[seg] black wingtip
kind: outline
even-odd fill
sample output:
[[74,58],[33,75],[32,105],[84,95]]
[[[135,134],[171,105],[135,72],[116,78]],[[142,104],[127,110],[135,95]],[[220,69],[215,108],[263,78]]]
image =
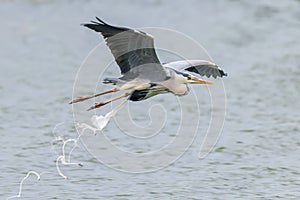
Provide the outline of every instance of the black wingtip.
[[96,20],[89,23],[85,23],[81,24],[81,25],[97,32],[101,33],[104,38],[107,38],[117,34],[121,32],[130,30],[130,29],[122,27],[118,27],[108,24],[102,20],[100,18],[96,17]]
[[108,25],[108,24],[96,16],[95,18],[100,22],[106,25]]
[[[108,24],[96,16],[95,18],[99,21],[93,21],[93,20],[89,22],[95,25],[110,25]],[[91,25],[87,23],[83,23],[79,25],[88,27],[88,25]]]
[[227,76],[227,73],[222,70],[219,70],[221,77],[226,76]]
[[217,65],[216,66],[218,69],[220,77],[227,76],[227,73],[221,68]]

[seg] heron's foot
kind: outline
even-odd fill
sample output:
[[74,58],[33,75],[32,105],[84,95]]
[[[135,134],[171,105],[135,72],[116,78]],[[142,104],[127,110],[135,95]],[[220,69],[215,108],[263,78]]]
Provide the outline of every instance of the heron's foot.
[[108,103],[110,102],[97,102],[99,103],[95,103],[94,105],[87,109],[87,111],[88,111],[98,108],[107,104]]
[[89,96],[83,96],[79,97],[75,99],[68,103],[71,104],[83,101],[92,98]]

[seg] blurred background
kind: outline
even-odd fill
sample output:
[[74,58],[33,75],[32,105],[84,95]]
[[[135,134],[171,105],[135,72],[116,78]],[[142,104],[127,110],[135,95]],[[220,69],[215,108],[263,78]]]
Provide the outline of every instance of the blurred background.
[[[300,195],[300,125],[299,105],[300,91],[300,11],[300,0],[271,0],[259,1],[237,0],[164,1],[160,0],[146,1],[131,0],[117,1],[88,0],[84,1],[9,0],[0,2],[0,30],[0,90],[1,94],[0,115],[1,156],[0,195],[3,199],[17,194],[19,182],[29,170],[48,171],[37,184],[34,177],[29,178],[23,188],[23,199],[191,199],[297,199]],[[116,171],[101,164],[82,148],[77,148],[73,158],[83,163],[83,167],[61,167],[71,179],[65,180],[56,174],[55,163],[59,149],[51,145],[53,138],[52,130],[57,123],[66,122],[58,131],[74,134],[71,108],[67,103],[71,98],[73,85],[78,68],[90,51],[99,42],[103,41],[99,36],[79,25],[95,18],[95,15],[113,24],[136,28],[145,27],[163,27],[181,32],[189,36],[204,46],[215,62],[224,68],[228,75],[224,80],[227,96],[227,114],[223,132],[213,152],[203,160],[198,160],[197,155],[201,141],[197,139],[187,153],[171,166],[157,172],[142,174],[129,174]]]

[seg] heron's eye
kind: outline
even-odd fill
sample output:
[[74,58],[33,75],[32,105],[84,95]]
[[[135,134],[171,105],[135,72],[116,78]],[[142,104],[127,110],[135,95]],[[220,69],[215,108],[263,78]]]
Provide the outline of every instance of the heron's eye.
[[191,77],[189,76],[186,78],[189,80],[191,80]]

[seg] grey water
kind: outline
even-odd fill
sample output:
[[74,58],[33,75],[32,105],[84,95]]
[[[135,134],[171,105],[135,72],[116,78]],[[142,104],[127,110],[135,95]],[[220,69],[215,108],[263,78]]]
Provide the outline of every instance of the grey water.
[[[32,175],[23,184],[22,199],[194,199],[300,199],[300,193],[300,78],[300,1],[294,0],[237,1],[233,0],[197,1],[147,1],[128,0],[122,1],[98,1],[94,0],[80,1],[58,1],[36,0],[10,1],[6,0],[0,3],[0,47],[0,94],[0,121],[1,151],[0,196],[2,200],[18,194],[19,183],[29,170],[43,172],[40,182]],[[214,61],[224,68],[228,75],[223,81],[226,91],[226,116],[223,129],[218,141],[212,152],[202,160],[197,158],[203,138],[200,131],[186,153],[171,165],[153,172],[136,174],[117,171],[100,162],[89,153],[81,142],[72,155],[72,161],[80,162],[84,166],[61,166],[61,170],[70,178],[66,180],[57,174],[55,161],[60,153],[61,143],[55,141],[53,130],[56,125],[55,134],[67,137],[77,137],[74,127],[72,107],[68,103],[72,97],[73,86],[79,67],[91,50],[102,40],[97,34],[80,26],[81,23],[91,21],[96,15],[111,23],[131,27],[161,27],[181,32],[204,46]],[[143,102],[136,104],[137,119],[143,123],[144,117],[149,113],[143,111]],[[163,95],[146,102],[161,101],[169,102],[175,98],[170,95]],[[205,113],[208,95],[203,95],[202,106]],[[111,137],[117,142],[126,140],[112,133]],[[174,124],[167,124],[164,133],[169,134],[168,129],[172,130]],[[116,128],[111,124],[106,129],[106,134]],[[181,106],[191,109],[189,104]],[[137,147],[135,151],[146,151]],[[170,119],[177,119],[175,113]],[[206,91],[199,89],[199,93]]]

